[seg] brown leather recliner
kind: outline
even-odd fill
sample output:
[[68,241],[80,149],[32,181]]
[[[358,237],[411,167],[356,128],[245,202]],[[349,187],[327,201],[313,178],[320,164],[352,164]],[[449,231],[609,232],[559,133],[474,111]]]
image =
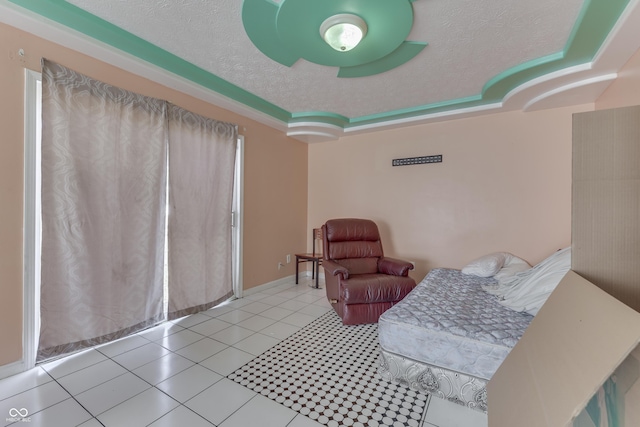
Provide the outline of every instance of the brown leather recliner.
[[382,246],[377,226],[372,220],[346,218],[329,220],[323,226],[323,250],[324,258],[322,266],[325,271],[325,277],[327,297],[344,324],[377,323],[379,316],[406,296],[417,284],[407,273],[413,268],[413,264],[405,261],[384,257]]

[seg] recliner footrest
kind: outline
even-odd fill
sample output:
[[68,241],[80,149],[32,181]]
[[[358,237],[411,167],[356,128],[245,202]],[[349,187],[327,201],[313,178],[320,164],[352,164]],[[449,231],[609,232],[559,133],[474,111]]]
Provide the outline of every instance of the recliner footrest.
[[340,290],[340,298],[344,304],[360,304],[384,302],[396,302],[402,300],[415,286],[415,281],[411,278],[407,276],[391,276],[383,274],[362,274],[360,275],[352,275],[349,279],[341,281]]

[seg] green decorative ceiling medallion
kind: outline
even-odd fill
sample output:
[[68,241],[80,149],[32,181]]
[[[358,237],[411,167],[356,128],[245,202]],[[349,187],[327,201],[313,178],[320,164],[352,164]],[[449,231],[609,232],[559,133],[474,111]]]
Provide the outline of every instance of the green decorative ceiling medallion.
[[[242,12],[243,25],[248,36],[258,49],[273,60],[290,67],[301,58],[316,64],[339,67],[338,77],[362,77],[382,73],[402,65],[416,56],[428,43],[405,41],[411,30],[413,23],[412,0],[283,0],[279,3],[269,0],[244,0]],[[327,44],[320,33],[320,27],[330,17],[343,14],[355,15],[365,21],[367,30],[366,35],[359,44],[352,49],[344,52],[336,50]]]

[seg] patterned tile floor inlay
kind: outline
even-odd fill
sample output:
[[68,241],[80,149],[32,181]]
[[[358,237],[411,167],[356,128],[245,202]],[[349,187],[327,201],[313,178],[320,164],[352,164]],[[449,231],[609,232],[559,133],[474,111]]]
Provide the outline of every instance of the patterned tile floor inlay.
[[427,404],[428,396],[395,383],[385,381],[377,375],[378,341],[376,324],[349,326],[343,325],[335,312],[330,311],[293,335],[230,374],[228,378],[324,425],[331,426],[419,426]]

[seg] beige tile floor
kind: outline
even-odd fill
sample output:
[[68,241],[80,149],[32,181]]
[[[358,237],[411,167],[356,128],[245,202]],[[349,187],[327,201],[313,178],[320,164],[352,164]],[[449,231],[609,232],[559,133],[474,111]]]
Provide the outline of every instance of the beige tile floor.
[[[39,366],[29,371],[0,380],[0,425],[10,425],[15,417],[10,416],[11,409],[26,409],[29,416],[14,425],[56,427],[137,426],[200,426],[239,427],[254,426],[293,427],[317,427],[322,425],[224,377],[330,310],[324,291],[311,288],[312,280],[306,277],[297,285],[292,281],[223,304],[210,310],[160,325],[123,339]],[[488,419],[485,415],[436,398],[429,398],[423,427],[485,427]]]

